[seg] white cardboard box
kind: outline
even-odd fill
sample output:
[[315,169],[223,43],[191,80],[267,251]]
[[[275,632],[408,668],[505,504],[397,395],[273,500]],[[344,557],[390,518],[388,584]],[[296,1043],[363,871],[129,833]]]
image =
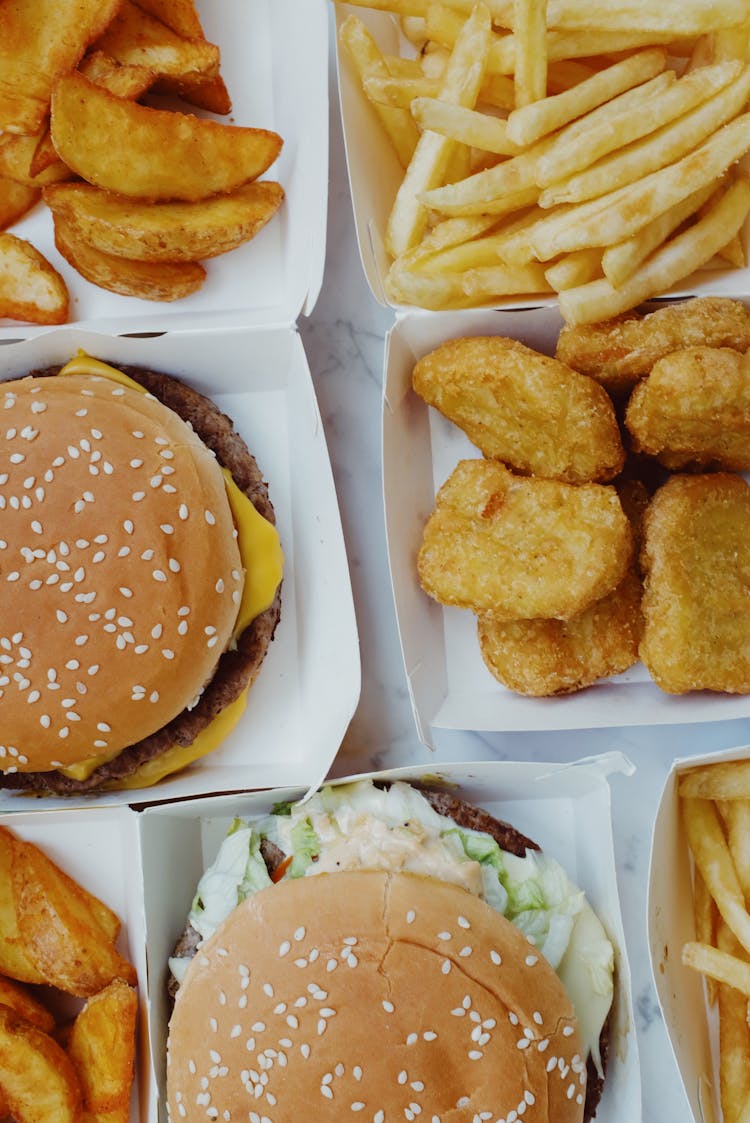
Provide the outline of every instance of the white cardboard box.
[[[518,762],[444,763],[430,770],[429,779],[449,782],[459,796],[480,805],[530,836],[564,865],[571,879],[583,887],[616,946],[617,980],[609,1068],[596,1123],[636,1123],[641,1117],[640,1071],[630,989],[630,979],[616,881],[610,809],[609,773],[629,770],[629,763],[617,753],[566,765]],[[182,930],[200,874],[213,859],[233,817],[265,815],[275,801],[303,797],[305,788],[298,787],[272,792],[234,795],[147,808],[139,817],[140,858],[143,875],[150,1039],[157,1095],[160,1099],[159,1120],[164,1123],[164,1057],[169,1010],[166,994],[167,960]],[[424,767],[410,767],[369,775],[372,779],[426,778]],[[148,1123],[158,1117],[152,1103]],[[363,777],[349,777],[336,783]]]
[[[391,260],[384,246],[386,225],[397,190],[403,177],[403,170],[337,39],[336,46],[340,104],[353,208],[359,251],[366,278],[375,298],[383,305],[390,305],[398,313],[413,311],[413,307],[391,304],[384,294],[384,282]],[[415,49],[401,35],[395,20],[388,12],[369,10],[344,3],[336,3],[336,27],[349,15],[354,15],[365,23],[383,52],[414,57]],[[748,270],[724,269],[709,266],[696,272],[668,291],[670,296],[693,294],[734,295],[748,290]],[[516,297],[510,296],[490,302],[490,306],[501,308],[553,307],[557,299],[549,294],[530,294]],[[746,251],[750,245],[750,222],[746,222],[743,235]]]
[[701,974],[681,964],[681,954],[684,943],[696,939],[692,898],[692,863],[682,821],[678,791],[679,776],[683,771],[700,765],[749,758],[750,745],[722,752],[676,759],[666,779],[655,817],[651,848],[648,893],[648,935],[652,974],[669,1040],[682,1080],[686,1099],[696,1123],[717,1123],[721,1118],[718,1095],[718,1036],[715,1011],[708,1006]]
[[[71,292],[70,321],[106,331],[161,331],[194,325],[198,315],[204,327],[230,326],[239,322],[247,324],[293,323],[301,312],[311,312],[322,282],[325,247],[328,171],[327,0],[222,0],[218,3],[197,0],[196,6],[207,38],[221,48],[221,70],[234,105],[230,117],[213,119],[243,126],[261,127],[277,131],[285,141],[279,158],[261,178],[279,180],[287,195],[278,213],[255,238],[233,251],[206,262],[207,278],[201,290],[174,303],[159,303],[118,295],[90,284],[65,262],[54,246],[51,213],[41,202],[11,232],[32,242],[62,274]],[[0,319],[0,336],[17,337],[49,330]],[[212,116],[181,102],[180,110],[202,116]]]
[[[0,346],[0,380],[19,376],[33,369],[66,361],[80,346],[95,357],[172,372],[212,398],[234,420],[269,483],[285,557],[281,621],[258,678],[249,694],[247,711],[223,746],[189,769],[151,788],[80,797],[72,802],[134,803],[213,792],[278,786],[290,780],[306,786],[320,782],[328,770],[356,706],[360,688],[359,648],[348,569],[335,491],[321,420],[299,334],[287,328],[238,327],[220,331],[182,330],[153,338],[111,337],[68,327],[38,335],[27,341]],[[26,796],[0,792],[0,811],[30,806]],[[50,798],[34,802],[34,807],[55,805]]]
[[461,430],[430,408],[411,389],[411,375],[415,361],[447,339],[469,335],[496,334],[510,336],[551,355],[562,323],[556,308],[442,313],[415,313],[398,319],[386,339],[382,442],[383,481],[389,561],[403,656],[415,718],[421,740],[430,745],[430,725],[442,728],[505,731],[588,728],[720,720],[750,716],[750,696],[697,693],[674,697],[659,690],[640,662],[628,671],[575,694],[544,698],[532,698],[514,694],[497,682],[484,665],[477,641],[475,616],[467,610],[440,606],[423,592],[417,577],[416,560],[426,520],[433,509],[436,492],[461,458],[481,456]]

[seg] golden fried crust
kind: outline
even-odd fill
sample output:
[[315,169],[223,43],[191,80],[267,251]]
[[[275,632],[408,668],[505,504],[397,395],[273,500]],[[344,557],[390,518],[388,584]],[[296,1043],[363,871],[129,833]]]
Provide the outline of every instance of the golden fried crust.
[[622,580],[632,555],[632,532],[614,488],[597,484],[573,486],[564,483],[515,476],[499,462],[483,460],[462,460],[438,493],[435,509],[426,526],[418,560],[419,577],[426,592],[443,604],[460,606],[497,619],[571,618],[611,591]]
[[708,475],[674,475],[655,495],[645,515],[642,561],[646,576],[643,604],[644,632],[639,654],[655,681],[665,692],[680,693],[701,689],[733,693],[750,693],[750,486],[740,477],[725,472]]
[[750,349],[750,309],[740,301],[721,297],[699,297],[679,304],[666,306],[643,316],[633,313],[595,324],[563,327],[559,337],[556,354],[558,359],[580,372],[593,377],[612,393],[619,393],[628,390],[650,372],[657,360],[675,350],[695,346],[729,347],[742,352]]
[[[641,600],[642,586],[635,555],[626,576],[612,592],[568,621],[546,619],[502,621],[479,617],[478,634],[481,654],[490,672],[505,686],[518,693],[531,696],[545,696],[575,692],[590,685],[600,678],[622,673],[637,661],[642,628]],[[639,541],[643,516],[648,502],[648,492],[638,480],[618,482],[617,488],[623,508],[631,523],[635,543]]]
[[412,382],[416,392],[466,433],[470,440],[488,457],[502,461],[521,473],[573,483],[610,481],[622,468],[625,456],[612,403],[606,392],[595,381],[570,369],[563,363],[534,351],[515,340],[496,336],[454,339],[442,345],[416,363]]
[[750,358],[730,348],[694,347],[673,352],[656,363],[649,377],[633,390],[624,421],[634,440],[634,449],[657,457],[661,463],[672,469],[693,465],[718,467],[732,471],[750,470]]
[[479,617],[478,634],[481,654],[490,672],[505,686],[518,693],[531,696],[543,696],[570,693],[583,689],[603,677],[619,674],[633,665],[638,659],[638,647],[641,631],[641,583],[634,571],[630,571],[614,591],[569,621],[542,619],[510,621],[495,621],[488,617]]

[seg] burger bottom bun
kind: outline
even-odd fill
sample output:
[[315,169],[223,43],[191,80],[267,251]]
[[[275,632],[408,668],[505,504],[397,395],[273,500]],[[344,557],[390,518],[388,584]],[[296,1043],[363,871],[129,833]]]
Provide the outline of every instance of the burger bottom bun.
[[482,1120],[500,1123],[526,1116],[535,1123],[581,1123],[584,1111],[586,1070],[572,1006],[556,973],[516,928],[479,899],[458,887],[415,875],[359,871],[288,880],[245,899],[196,955],[178,992],[168,1040],[167,1092],[171,1121],[237,1118],[293,1123],[305,1118],[339,1123],[351,1117],[381,1123],[398,1119],[451,1123]]

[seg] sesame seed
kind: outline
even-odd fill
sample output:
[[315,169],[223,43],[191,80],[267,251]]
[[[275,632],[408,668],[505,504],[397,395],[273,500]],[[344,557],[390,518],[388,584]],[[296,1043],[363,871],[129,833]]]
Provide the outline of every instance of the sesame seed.
[[563,1036],[571,1036],[574,1032],[573,1026],[569,1025],[565,1025],[562,1030]]
[[207,524],[211,526],[215,525],[216,521],[215,517],[210,510],[206,509],[204,513],[205,520]]
[[525,957],[525,964],[530,967],[534,965],[538,962],[538,956],[530,955]]

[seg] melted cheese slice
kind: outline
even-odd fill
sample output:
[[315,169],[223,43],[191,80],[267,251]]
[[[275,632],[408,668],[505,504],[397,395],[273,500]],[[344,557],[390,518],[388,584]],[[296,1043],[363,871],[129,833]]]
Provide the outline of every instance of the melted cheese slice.
[[[229,470],[222,468],[226,490],[238,537],[238,546],[245,574],[244,586],[232,639],[233,644],[251,622],[272,604],[282,578],[284,558],[277,529],[257,511],[250,500],[235,483]],[[143,765],[129,777],[105,786],[105,790],[118,790],[151,786],[173,772],[183,768],[217,748],[235,726],[245,709],[248,690],[227,707],[187,746],[176,746]],[[59,372],[58,376],[72,374],[105,377],[145,395],[146,389],[116,368],[80,351]],[[77,780],[85,780],[98,767],[112,758],[106,755],[91,758],[58,770],[64,775]]]

